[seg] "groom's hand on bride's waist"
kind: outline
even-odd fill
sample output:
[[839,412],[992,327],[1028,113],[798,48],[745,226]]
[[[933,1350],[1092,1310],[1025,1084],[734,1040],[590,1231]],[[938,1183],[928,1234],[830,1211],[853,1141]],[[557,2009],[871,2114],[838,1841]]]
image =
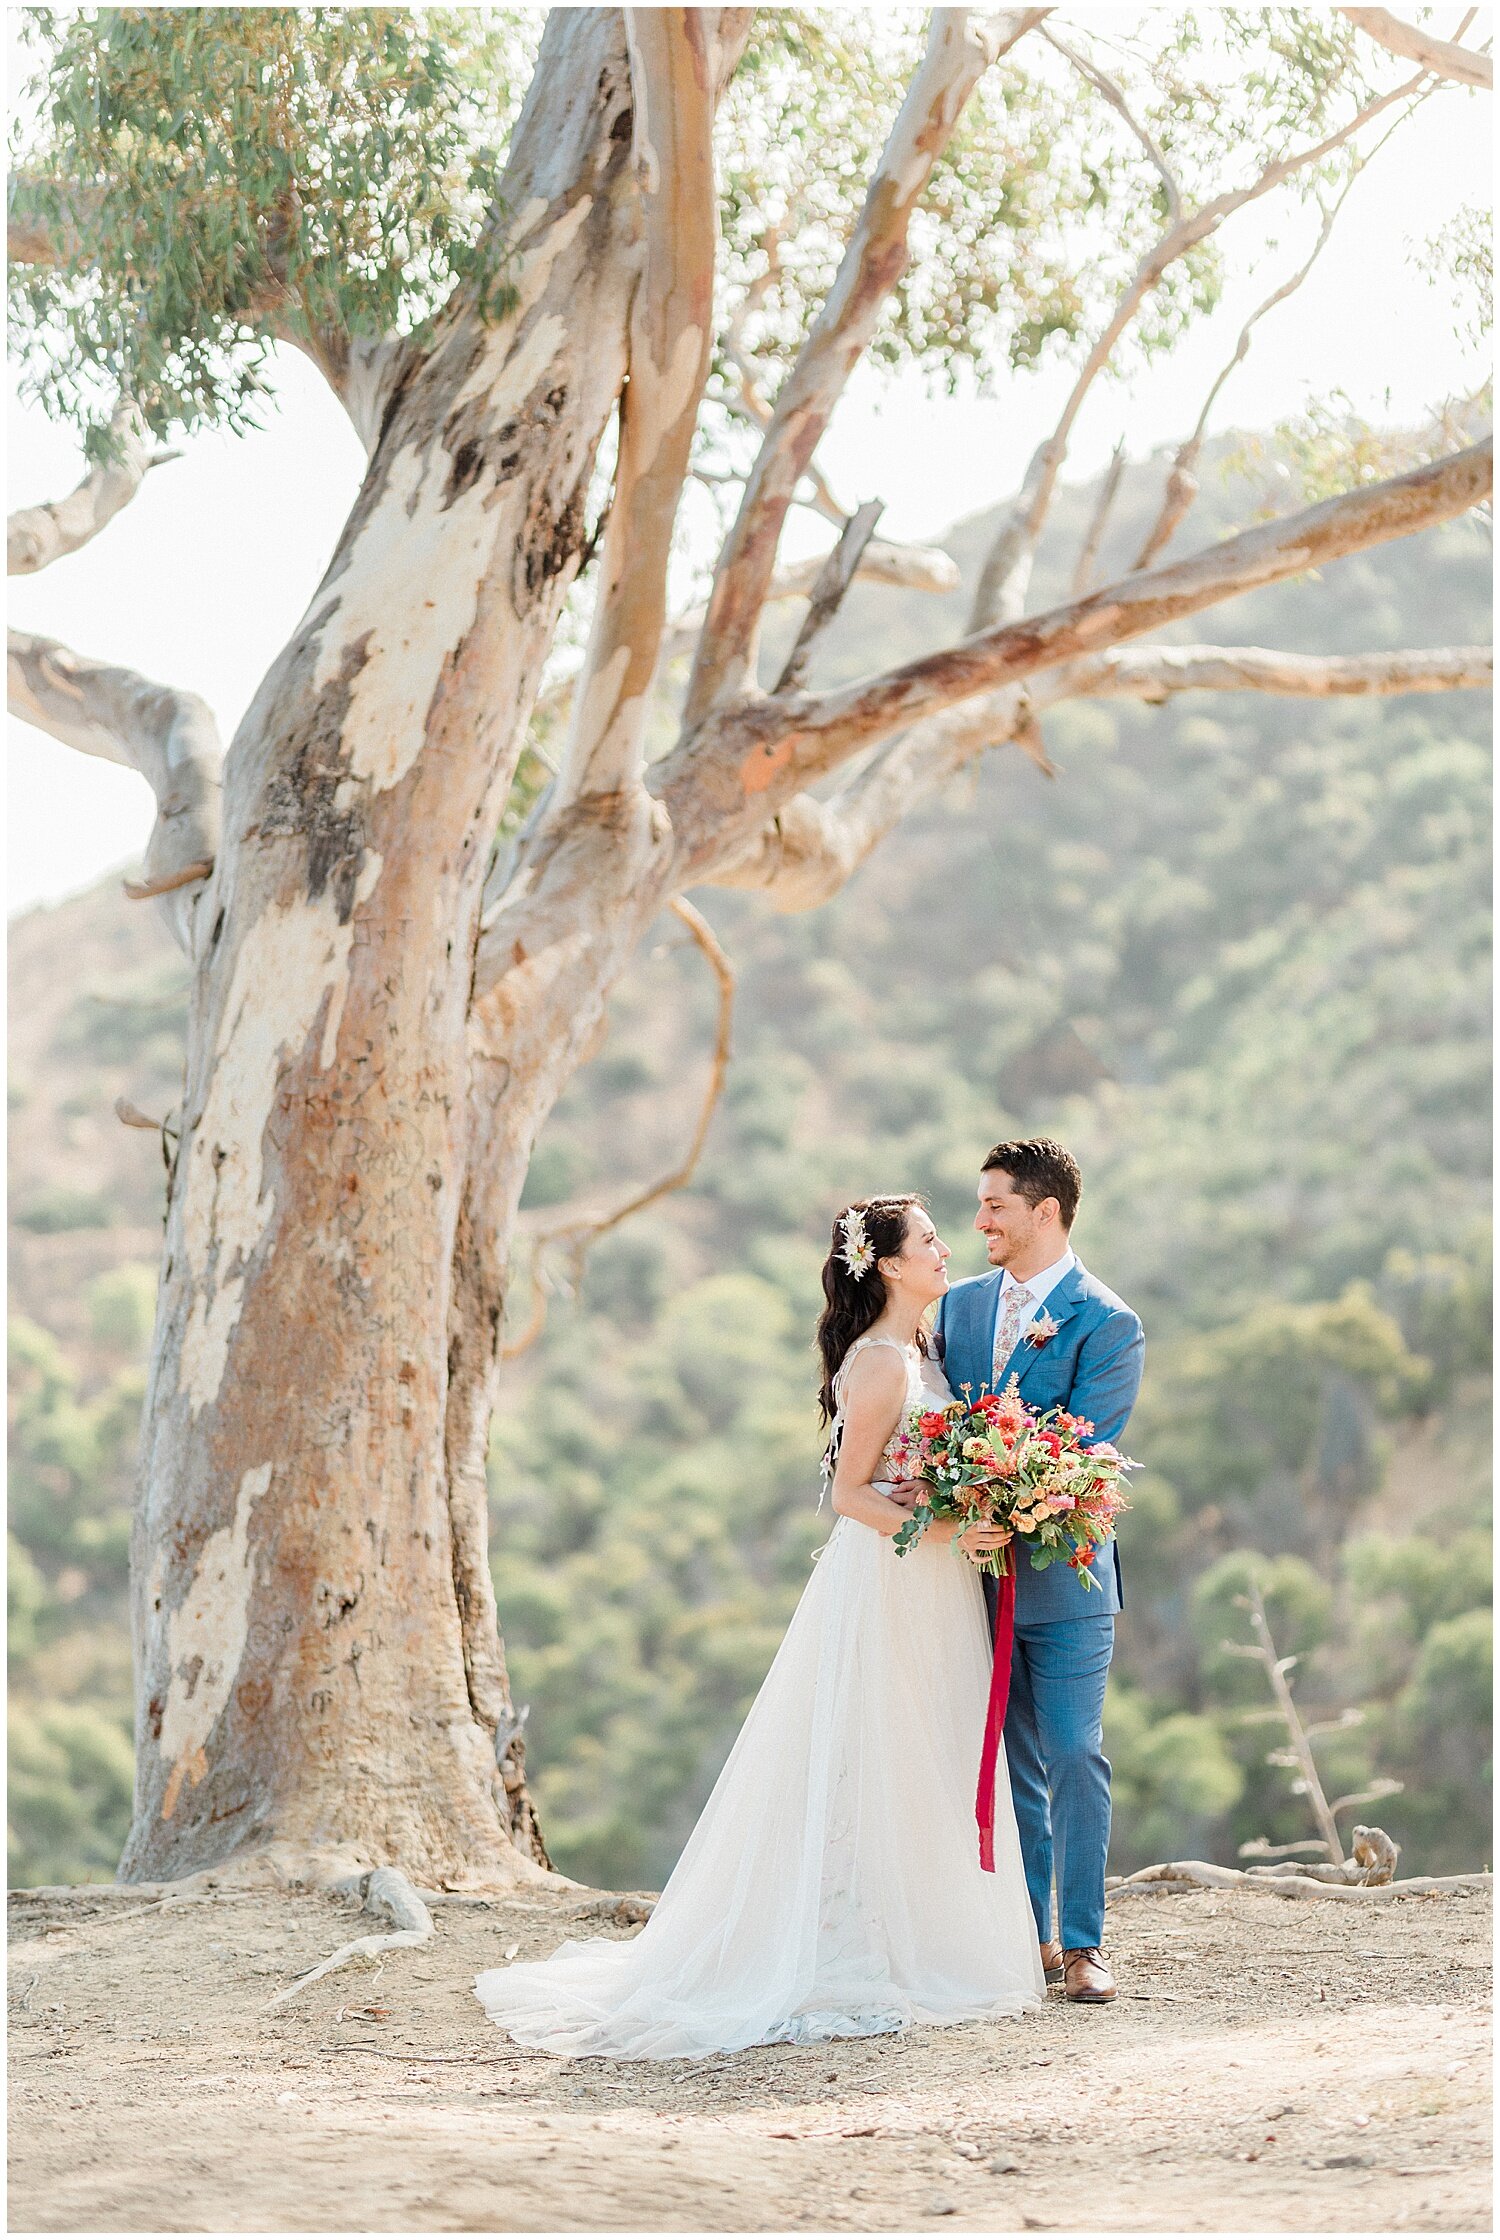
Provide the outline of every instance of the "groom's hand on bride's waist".
[[909,1479],[891,1483],[887,1490],[889,1499],[902,1509],[913,1510],[918,1501],[928,1489],[925,1481],[921,1479]]

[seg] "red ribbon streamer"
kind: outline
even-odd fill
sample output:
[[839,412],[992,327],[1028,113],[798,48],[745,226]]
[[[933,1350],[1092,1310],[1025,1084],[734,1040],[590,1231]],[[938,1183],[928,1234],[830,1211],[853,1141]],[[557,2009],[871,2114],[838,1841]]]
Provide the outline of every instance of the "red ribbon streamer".
[[997,1757],[1007,1709],[1013,1651],[1016,1584],[1013,1565],[999,1578],[991,1678],[976,1797],[976,1817],[978,1825],[981,1870],[994,1873],[994,1813]]

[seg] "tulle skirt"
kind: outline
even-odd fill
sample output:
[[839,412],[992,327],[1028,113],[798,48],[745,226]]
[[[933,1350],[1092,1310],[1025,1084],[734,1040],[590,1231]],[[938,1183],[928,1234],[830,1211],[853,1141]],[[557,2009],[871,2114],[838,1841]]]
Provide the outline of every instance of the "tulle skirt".
[[904,1558],[868,1526],[838,1519],[764,1683],[648,1924],[633,1940],[571,1939],[547,1959],[482,1972],[474,1988],[489,2017],[519,2044],[560,2054],[665,2059],[781,2042],[803,2043],[1016,2013],[1042,2004],[1045,1988],[1002,1755],[997,1777],[994,1874],[979,1868],[974,1798],[989,1679],[989,1641],[979,1576],[947,1547],[924,1541]]

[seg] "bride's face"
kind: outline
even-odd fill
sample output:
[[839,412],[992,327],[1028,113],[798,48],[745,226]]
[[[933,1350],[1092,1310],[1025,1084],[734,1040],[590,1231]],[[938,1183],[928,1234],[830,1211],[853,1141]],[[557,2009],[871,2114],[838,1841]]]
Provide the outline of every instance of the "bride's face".
[[951,1250],[939,1237],[931,1220],[922,1208],[910,1208],[900,1261],[883,1260],[881,1265],[889,1290],[900,1293],[912,1301],[925,1305],[941,1297],[949,1287],[946,1269]]

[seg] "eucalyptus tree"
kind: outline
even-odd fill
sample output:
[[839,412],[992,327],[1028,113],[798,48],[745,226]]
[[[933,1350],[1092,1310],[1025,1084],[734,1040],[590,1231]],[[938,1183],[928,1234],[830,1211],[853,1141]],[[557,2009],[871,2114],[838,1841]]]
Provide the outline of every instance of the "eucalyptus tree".
[[[1422,691],[1479,683],[1485,656],[1459,647],[1321,659],[1274,649],[1153,643],[1152,633],[1245,591],[1466,512],[1489,492],[1489,451],[1441,423],[1394,461],[1200,550],[1188,535],[1208,412],[1171,461],[1154,530],[1124,575],[1095,586],[1101,510],[1063,605],[1036,611],[1031,568],[1085,398],[1113,367],[1162,355],[1217,298],[1235,214],[1272,196],[1330,215],[1378,140],[1421,100],[1471,97],[1328,10],[1154,11],[1101,32],[1095,10],[839,14],[790,9],[314,10],[33,11],[41,73],[12,188],[13,321],[31,394],[83,432],[91,465],[77,492],[11,521],[11,567],[40,569],[102,530],[172,443],[205,426],[250,426],[281,344],[313,360],[364,441],[368,470],[329,566],[226,751],[201,700],[35,635],[12,639],[12,705],[61,740],[141,769],[159,803],[142,879],[196,967],[142,1433],[133,1557],[138,1776],[125,1878],[164,1877],[269,1852],[290,1872],[387,1865],[444,1886],[545,1872],[496,1614],[486,1540],[486,1444],[516,1277],[517,1207],[538,1132],[600,1034],[610,993],[662,909],[705,887],[745,886],[794,911],[828,898],[911,809],[986,749],[1040,751],[1038,718],[1065,696]],[[846,512],[818,466],[818,446],[859,362],[1016,384],[1061,361],[1075,368],[1062,413],[1005,516],[962,638],[837,690],[808,684],[808,654],[853,577],[951,587],[951,562],[876,538],[873,506]],[[780,559],[790,509],[824,514],[836,541],[820,567]],[[759,633],[775,602],[806,602],[793,657],[763,676]]]

